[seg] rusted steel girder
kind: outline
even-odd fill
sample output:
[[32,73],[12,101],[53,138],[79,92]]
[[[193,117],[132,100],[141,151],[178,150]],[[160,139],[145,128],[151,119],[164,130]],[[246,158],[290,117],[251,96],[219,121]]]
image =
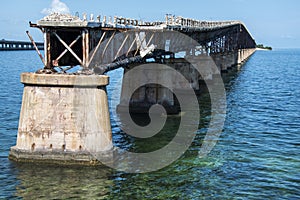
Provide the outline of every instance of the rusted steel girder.
[[[122,63],[131,62],[134,60],[139,61],[139,56],[143,57],[146,55],[141,55],[151,44],[155,45],[155,50],[164,49],[166,45],[174,45],[175,42],[180,43],[180,38],[175,38],[169,39],[165,32],[177,31],[197,41],[201,45],[196,47],[175,45],[174,53],[183,51],[195,53],[196,51],[207,54],[213,54],[231,52],[236,52],[240,49],[255,48],[255,42],[243,23],[238,21],[213,22],[203,21],[169,15],[166,18],[164,22],[143,22],[136,20],[121,17],[107,18],[104,16],[101,22],[101,16],[97,16],[96,21],[92,15],[89,22],[86,15],[81,19],[75,16],[59,14],[52,14],[39,21],[37,24],[30,23],[30,26],[41,29],[44,33],[45,51],[45,58],[44,63],[46,69],[54,69],[55,67],[80,65],[85,69],[92,69],[103,65],[110,66],[118,66]],[[129,36],[127,32],[134,32],[138,35]],[[125,33],[123,37],[119,37],[117,33]],[[108,67],[105,71],[116,68],[114,67]],[[93,63],[95,59],[101,60],[97,63]],[[125,61],[124,55],[130,60]],[[124,62],[119,60],[123,58]],[[110,48],[110,52],[106,51]]]

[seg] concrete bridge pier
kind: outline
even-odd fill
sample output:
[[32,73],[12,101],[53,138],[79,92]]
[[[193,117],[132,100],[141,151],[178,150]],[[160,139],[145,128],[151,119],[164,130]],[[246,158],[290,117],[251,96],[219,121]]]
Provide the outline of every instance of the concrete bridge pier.
[[244,61],[243,57],[244,59],[244,53],[243,49],[239,49],[238,52],[238,59],[237,64],[242,64],[243,60]]
[[241,64],[247,60],[255,51],[257,49],[253,48],[248,48],[250,49],[239,49],[238,52],[238,63],[236,64]]
[[95,164],[99,163],[95,157],[96,154],[109,152],[112,148],[112,142],[111,129],[107,98],[106,90],[106,86],[109,82],[108,76],[84,75],[43,74],[30,73],[23,73],[21,76],[21,81],[24,85],[22,105],[20,115],[16,147],[12,147],[9,156],[13,160],[29,162],[46,162],[64,164],[74,163],[87,164]]
[[[172,91],[173,88],[166,88],[159,84],[147,83],[151,78],[147,81],[148,77],[156,77],[158,83],[162,82],[169,81],[169,85],[174,85],[170,82],[174,82],[173,77],[168,76],[171,69],[167,69],[156,63],[153,63],[154,67],[152,69],[136,68],[137,64],[131,64],[128,69],[124,69],[124,78],[127,72],[134,70],[135,76],[127,79],[123,79],[120,103],[117,110],[121,112],[125,110],[124,108],[129,106],[131,112],[136,113],[148,113],[149,109],[152,105],[159,104],[164,106],[167,112],[174,114],[180,112],[175,104],[175,100]],[[134,88],[140,83],[145,83],[138,88]]]
[[[120,100],[120,104],[118,105],[118,109],[121,113],[124,109],[129,104],[130,111],[134,113],[148,113],[149,109],[152,105],[159,104],[164,106],[168,114],[175,114],[181,111],[173,91],[177,91],[184,93],[187,88],[192,88],[199,95],[203,89],[205,82],[209,81],[213,81],[214,75],[220,73],[214,66],[216,65],[213,59],[209,55],[201,54],[197,56],[188,56],[185,58],[173,58],[165,59],[163,65],[166,65],[171,68],[164,68],[159,63],[147,63],[153,66],[152,70],[140,68],[137,67],[141,64],[132,64],[124,70],[124,74]],[[133,92],[137,82],[147,83],[147,77],[156,77],[158,83],[168,81],[172,88],[166,88],[159,84],[144,84]],[[124,79],[126,75],[130,70],[134,70],[135,77]],[[183,76],[185,80],[180,79],[179,77],[173,76],[171,72],[172,70]],[[201,68],[201,74],[199,73],[195,67]]]
[[235,64],[235,57],[234,52],[227,52],[226,61],[227,70],[232,69],[232,68]]
[[230,59],[229,55],[225,52],[221,54],[221,61],[222,59],[221,68],[221,72],[225,73],[228,72],[229,66],[229,59]]
[[222,66],[223,64],[222,57],[220,53],[214,53],[216,54],[212,54],[211,56],[219,70],[221,72],[223,68]]

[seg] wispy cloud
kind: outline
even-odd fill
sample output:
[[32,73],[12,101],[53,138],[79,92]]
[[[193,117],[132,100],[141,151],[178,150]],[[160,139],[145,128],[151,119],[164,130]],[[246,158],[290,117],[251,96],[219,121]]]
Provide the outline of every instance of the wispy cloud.
[[55,12],[57,13],[66,14],[70,13],[70,10],[68,6],[64,3],[59,0],[52,0],[52,2],[50,8],[45,8],[40,12],[43,14],[47,15]]

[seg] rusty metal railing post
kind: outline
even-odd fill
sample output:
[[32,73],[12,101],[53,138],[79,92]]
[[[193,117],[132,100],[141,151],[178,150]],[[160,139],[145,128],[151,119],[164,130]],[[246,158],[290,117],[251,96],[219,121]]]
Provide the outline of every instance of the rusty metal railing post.
[[32,43],[40,58],[44,65],[45,68],[46,65],[45,61],[37,46],[31,35],[30,35],[29,31],[26,31],[27,34]]

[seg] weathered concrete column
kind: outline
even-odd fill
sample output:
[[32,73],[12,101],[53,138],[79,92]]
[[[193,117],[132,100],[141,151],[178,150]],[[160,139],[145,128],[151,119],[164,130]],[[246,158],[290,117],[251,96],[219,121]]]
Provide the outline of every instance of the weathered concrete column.
[[221,53],[215,53],[217,54],[212,54],[211,56],[213,59],[220,72],[221,72],[222,68],[222,60]]
[[[125,107],[130,107],[131,112],[136,113],[148,113],[151,106],[157,104],[164,105],[167,112],[171,114],[180,112],[179,111],[176,104],[175,106],[174,97],[172,91],[170,91],[174,88],[166,88],[158,84],[162,82],[163,79],[167,80],[171,83],[174,82],[175,77],[170,77],[169,72],[172,69],[166,69],[162,67],[158,64],[150,64],[155,67],[150,69],[148,68],[143,68],[139,67],[135,68],[137,65],[133,64],[129,66],[132,69],[125,69],[123,79],[121,96],[120,103],[118,106],[118,111],[123,112]],[[134,70],[135,77],[128,78],[124,79],[126,75],[130,70]],[[148,84],[148,77],[156,77],[157,84],[154,83]],[[141,85],[133,94],[134,89],[141,81],[145,84]],[[129,102],[129,105],[126,103]]]
[[223,72],[227,72],[228,70],[228,62],[227,64],[228,57],[226,56],[229,56],[225,53],[221,53],[221,71]]
[[242,51],[242,49],[238,49],[238,59],[237,64],[242,64],[243,60]]
[[94,155],[101,153],[107,152],[112,149],[112,141],[110,120],[106,90],[106,86],[109,82],[109,76],[83,75],[71,75],[24,73],[21,76],[21,81],[24,85],[22,104],[20,115],[18,133],[16,146],[11,147],[10,158],[19,161],[45,162],[64,163],[71,163],[92,164],[99,163]]
[[231,69],[235,64],[235,57],[233,52],[228,52],[227,55],[227,60],[226,58],[227,62],[227,69]]
[[252,48],[248,49],[239,49],[238,52],[238,64],[241,64],[247,60],[256,50],[255,48]]

